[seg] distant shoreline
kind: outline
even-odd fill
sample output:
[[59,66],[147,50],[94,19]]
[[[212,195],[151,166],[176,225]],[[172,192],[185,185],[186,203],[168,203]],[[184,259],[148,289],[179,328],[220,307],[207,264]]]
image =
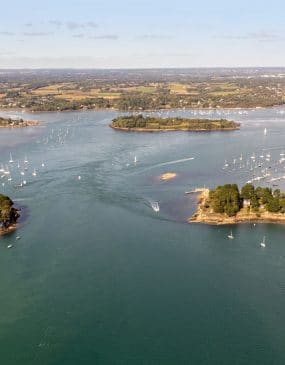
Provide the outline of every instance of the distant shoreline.
[[231,128],[211,129],[189,129],[185,128],[177,129],[171,128],[157,129],[137,128],[127,128],[111,126],[113,125],[111,124],[108,125],[113,129],[122,131],[127,132],[143,132],[148,133],[167,132],[180,132],[178,131],[185,132],[215,132],[226,131],[224,132],[237,130],[241,129],[239,127]]
[[24,128],[32,126],[36,126],[40,124],[40,122],[39,121],[25,120],[19,119],[15,119],[0,117],[0,128],[12,129],[17,128]]
[[64,113],[94,111],[104,111],[124,113],[151,113],[164,112],[175,111],[179,112],[192,111],[219,111],[228,110],[232,111],[245,110],[245,111],[270,109],[279,108],[285,107],[285,103],[283,104],[276,104],[269,106],[242,107],[207,107],[203,108],[199,107],[179,108],[168,108],[160,109],[162,108],[152,109],[146,109],[142,110],[138,109],[133,109],[129,111],[124,110],[112,107],[108,108],[103,108],[98,107],[90,108],[73,109],[61,110],[35,110],[27,108],[17,108],[13,107],[9,108],[4,107],[0,107],[0,111],[7,112],[21,112],[25,113],[25,112],[34,114],[49,113]]

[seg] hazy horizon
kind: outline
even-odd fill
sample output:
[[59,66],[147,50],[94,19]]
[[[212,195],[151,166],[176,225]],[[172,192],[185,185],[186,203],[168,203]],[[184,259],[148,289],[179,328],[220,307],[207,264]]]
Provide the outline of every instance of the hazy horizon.
[[25,68],[38,69],[66,68],[85,69],[137,69],[168,68],[217,68],[282,67],[285,62],[285,54],[281,51],[285,40],[285,28],[283,18],[284,3],[278,0],[274,0],[270,3],[263,1],[253,1],[249,4],[244,0],[236,4],[221,0],[214,3],[207,0],[203,3],[181,0],[174,3],[167,0],[153,3],[149,0],[136,1],[124,0],[118,3],[112,0],[107,4],[100,0],[60,1],[51,0],[48,4],[42,4],[34,0],[23,2],[18,1],[2,4],[3,19],[0,28],[0,69],[21,69]]

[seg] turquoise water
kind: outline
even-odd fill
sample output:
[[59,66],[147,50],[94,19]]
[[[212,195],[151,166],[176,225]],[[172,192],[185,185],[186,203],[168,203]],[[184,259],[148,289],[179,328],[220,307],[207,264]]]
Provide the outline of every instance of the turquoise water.
[[[195,209],[195,197],[183,193],[203,184],[212,188],[218,183],[232,182],[245,183],[252,175],[248,168],[223,169],[225,159],[231,161],[243,153],[243,162],[254,153],[258,156],[264,151],[271,151],[272,175],[281,176],[283,167],[276,162],[285,144],[285,108],[247,111],[221,111],[218,115],[243,122],[241,131],[191,134],[182,132],[154,134],[125,133],[112,130],[108,125],[117,113],[100,111],[22,115],[44,121],[40,127],[18,130],[0,130],[0,164],[8,165],[13,179],[10,183],[6,177],[0,179],[2,192],[12,197],[23,210],[23,219],[17,232],[0,239],[0,364],[10,365],[117,364],[233,364],[285,364],[285,315],[285,225],[242,225],[233,227],[234,240],[228,240],[229,228],[186,224],[186,220]],[[168,171],[177,173],[177,179],[161,183],[158,176]],[[194,112],[174,111],[169,114],[194,116]],[[259,244],[265,234],[268,246],[262,251]],[[160,211],[155,213],[151,207],[153,200],[159,203]],[[24,178],[27,183],[21,188],[15,188]],[[285,180],[279,180],[279,187],[285,189]],[[24,171],[24,158],[30,162]],[[15,162],[9,165],[10,152]],[[13,249],[7,249],[8,244],[13,244]],[[266,180],[261,184],[273,184]],[[35,168],[37,176],[31,175]],[[267,127],[267,136],[262,132]]]

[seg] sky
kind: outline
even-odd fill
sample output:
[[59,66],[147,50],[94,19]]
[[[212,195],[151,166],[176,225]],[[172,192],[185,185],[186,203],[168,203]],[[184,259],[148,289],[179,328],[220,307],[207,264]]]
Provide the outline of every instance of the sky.
[[235,0],[187,0],[104,0],[50,0],[43,2],[36,0],[11,0],[1,3],[0,42],[0,68],[141,68],[192,67],[258,67],[285,66],[285,24],[284,20],[285,6],[284,0]]

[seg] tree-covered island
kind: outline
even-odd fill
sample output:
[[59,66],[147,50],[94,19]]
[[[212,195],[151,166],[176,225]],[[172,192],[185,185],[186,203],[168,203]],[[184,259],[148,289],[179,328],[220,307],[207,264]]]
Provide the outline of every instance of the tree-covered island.
[[121,116],[113,120],[110,126],[115,129],[127,131],[152,132],[163,131],[225,131],[236,130],[240,128],[240,124],[233,121],[222,119],[218,120],[204,119],[193,119],[177,117],[168,118],[152,117],[145,117],[140,114],[136,115]]
[[40,124],[36,121],[31,121],[20,119],[16,119],[6,118],[0,117],[0,128],[18,128],[32,126]]
[[4,195],[0,194],[0,235],[8,232],[14,229],[15,229],[17,221],[20,215],[18,210],[13,206],[14,204],[12,200],[8,197]]
[[251,184],[244,185],[240,190],[236,184],[227,184],[212,190],[206,189],[202,189],[199,197],[198,208],[195,214],[189,220],[189,222],[194,222],[212,224],[229,224],[255,222],[285,223],[285,194],[278,189],[273,190],[267,187],[255,187]]

